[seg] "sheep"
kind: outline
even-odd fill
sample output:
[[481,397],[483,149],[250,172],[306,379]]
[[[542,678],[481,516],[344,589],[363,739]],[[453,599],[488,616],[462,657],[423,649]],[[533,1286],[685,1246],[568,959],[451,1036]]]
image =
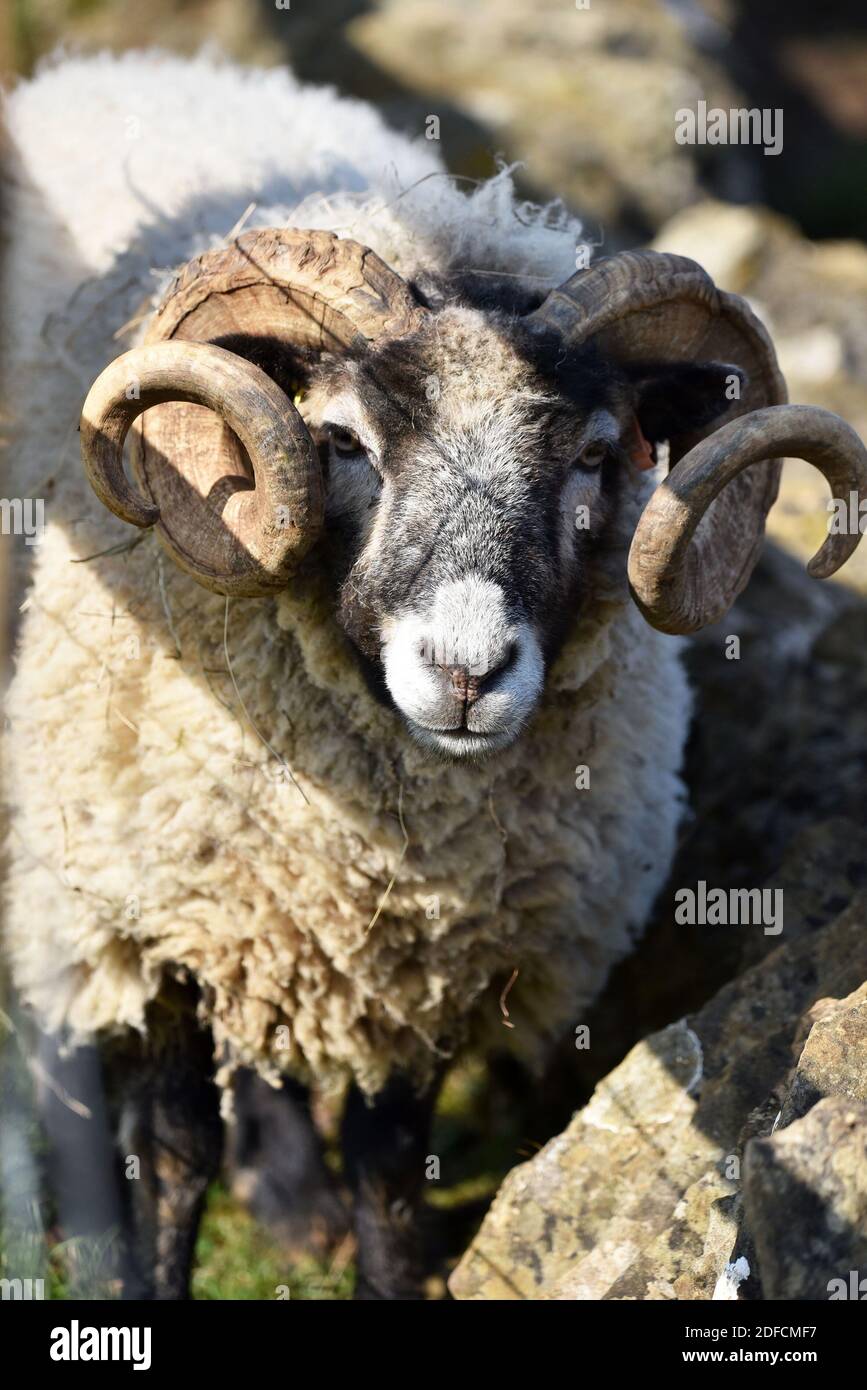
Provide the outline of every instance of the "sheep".
[[[344,1125],[359,1244],[359,1297],[413,1297],[421,1276],[414,1222],[435,1085],[459,1047],[509,1044],[532,1066],[582,1014],[640,933],[671,862],[685,795],[679,774],[691,703],[680,659],[683,636],[722,616],[750,577],[786,450],[816,462],[838,496],[865,492],[865,452],[850,428],[830,413],[788,404],[768,335],[746,306],[683,258],[628,252],[588,264],[579,224],[561,208],[518,205],[507,169],[465,194],[446,175],[430,144],[390,133],[371,109],[273,72],[143,54],[61,62],[11,94],[6,115],[17,160],[3,301],[12,324],[2,367],[16,424],[8,477],[21,497],[46,497],[48,527],[33,555],[7,713],[10,804],[7,946],[17,990],[45,1028],[71,1048],[98,1042],[121,1130],[154,1179],[134,1191],[129,1286],[159,1297],[184,1297],[203,1192],[219,1161],[218,1099],[242,1065],[278,1085],[351,1086]],[[812,570],[829,575],[853,550],[859,536],[829,536]],[[120,462],[130,426],[135,483]],[[661,482],[660,443],[677,467]],[[80,410],[83,470],[73,448]]]

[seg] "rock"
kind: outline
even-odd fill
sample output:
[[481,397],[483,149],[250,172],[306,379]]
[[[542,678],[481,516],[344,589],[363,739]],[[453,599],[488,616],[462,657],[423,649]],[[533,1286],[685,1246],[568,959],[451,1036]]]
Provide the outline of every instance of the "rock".
[[[851,1272],[856,1271],[856,1282],[867,1270],[867,1104],[835,1095],[820,1101],[802,1118],[767,1139],[753,1139],[746,1149],[744,1169],[744,1208],[756,1247],[764,1298],[769,1299],[802,1300],[852,1296]],[[866,1284],[858,1297],[867,1294]]]
[[[720,1283],[720,1270],[726,1268],[737,1233],[735,1201],[738,1187],[712,1168],[690,1185],[677,1203],[665,1228],[603,1295],[606,1300],[638,1300],[645,1301],[711,1299]],[[578,1297],[567,1279],[557,1286],[554,1296],[559,1299]],[[749,1267],[745,1266],[729,1276],[730,1284],[735,1287],[749,1276]]]
[[700,262],[720,288],[743,295],[749,294],[767,265],[797,242],[796,233],[784,219],[759,208],[731,205],[708,199],[682,210],[669,218],[657,234],[654,244],[655,249],[686,256]]
[[[714,1160],[717,1147],[692,1125],[703,1066],[700,1042],[685,1022],[681,1021],[638,1046],[600,1086],[566,1131],[548,1144],[535,1159],[510,1173],[486,1218],[481,1234],[450,1280],[451,1293],[458,1298],[537,1298],[569,1276],[570,1298],[599,1298],[639,1253],[644,1242],[663,1226],[686,1186]],[[629,1174],[621,1188],[610,1185],[611,1172]]]
[[456,1298],[706,1298],[750,1278],[743,1264],[726,1273],[727,1266],[750,1260],[748,1235],[739,1235],[738,1177],[742,1144],[748,1135],[769,1130],[786,1097],[802,1015],[827,997],[846,998],[867,978],[867,894],[850,894],[849,906],[825,926],[797,934],[723,989],[699,1012],[641,1041],[598,1087],[567,1128],[532,1160],[509,1173],[470,1248],[452,1276],[449,1287]]
[[781,1113],[780,1126],[785,1127],[804,1115],[823,1098],[836,1096],[867,1104],[867,982],[849,997],[840,1001],[821,1001],[825,1006],[811,1028]]
[[[362,57],[388,78],[426,96],[431,113],[446,107],[461,109],[489,134],[479,153],[503,150],[507,158],[524,160],[532,188],[561,195],[610,233],[641,238],[708,189],[737,203],[764,200],[791,212],[817,235],[863,234],[865,199],[854,171],[862,167],[861,134],[845,127],[837,99],[846,79],[854,98],[845,106],[849,121],[856,91],[864,111],[862,69],[829,63],[827,43],[816,43],[813,18],[788,11],[784,35],[771,21],[763,24],[747,0],[694,0],[676,5],[660,0],[632,0],[564,5],[561,0],[478,0],[470,7],[456,0],[382,0],[348,27],[348,37]],[[778,155],[767,159],[759,145],[677,145],[675,112],[701,100],[712,106],[785,108],[785,139]],[[852,24],[839,46],[851,61],[863,39]],[[791,70],[796,40],[800,67],[796,77]],[[458,172],[479,173],[478,165]]]

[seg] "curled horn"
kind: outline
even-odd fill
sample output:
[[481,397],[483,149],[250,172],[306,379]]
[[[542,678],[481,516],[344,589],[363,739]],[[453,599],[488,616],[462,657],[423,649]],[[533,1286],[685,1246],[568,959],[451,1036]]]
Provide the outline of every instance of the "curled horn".
[[[802,457],[824,473],[834,497],[847,498],[853,493],[867,499],[867,451],[855,431],[839,416],[821,408],[802,405],[781,405],[755,411],[720,427],[692,449],[653,493],[640,519],[629,553],[628,570],[631,591],[642,612],[654,626],[669,633],[689,633],[722,618],[731,604],[732,570],[727,554],[737,544],[738,534],[717,534],[697,564],[694,534],[720,493],[744,470],[773,454]],[[860,539],[860,530],[849,534],[829,535],[806,567],[814,577],[828,578],[851,556]],[[735,594],[744,586],[753,565],[735,585]]]
[[[112,363],[95,382],[85,402],[81,430],[84,470],[101,501],[124,520],[139,526],[152,526],[175,562],[206,587],[222,593],[253,596],[282,589],[319,534],[323,517],[323,490],[316,448],[291,398],[291,361],[310,361],[323,351],[362,351],[380,336],[399,336],[416,328],[424,316],[405,283],[367,248],[322,231],[268,229],[244,234],[228,246],[195,259],[180,271],[153,317],[143,344]],[[126,433],[131,432],[131,460],[137,491],[124,475],[122,456]]]
[[[260,594],[283,586],[319,532],[323,511],[320,471],[315,447],[302,419],[281,389],[260,369],[239,356],[211,345],[168,341],[134,349],[114,361],[97,379],[86,398],[81,421],[82,455],[87,476],[100,500],[119,517],[141,527],[154,525],[175,562],[207,587],[233,594]],[[243,445],[252,468],[254,487],[243,474],[225,475],[219,458],[212,459],[211,479],[198,473],[199,492],[187,472],[168,464],[159,507],[133,490],[125,478],[122,461],[124,442],[132,422],[146,409],[171,401],[209,407]]]
[[[747,381],[714,429],[670,439],[671,472],[649,501],[635,531],[627,570],[633,595],[648,622],[667,633],[691,633],[723,617],[747,583],[760,554],[766,516],[777,495],[782,455],[803,456],[823,472],[837,497],[853,491],[867,499],[867,455],[858,437],[839,417],[817,408],[786,405],[787,392],[768,333],[741,298],[718,290],[699,265],[683,257],[653,252],[628,252],[606,258],[553,291],[527,321],[554,330],[573,347],[591,341],[617,362],[723,360],[743,369]],[[829,537],[808,567],[811,574],[827,578],[851,555],[861,536]]]

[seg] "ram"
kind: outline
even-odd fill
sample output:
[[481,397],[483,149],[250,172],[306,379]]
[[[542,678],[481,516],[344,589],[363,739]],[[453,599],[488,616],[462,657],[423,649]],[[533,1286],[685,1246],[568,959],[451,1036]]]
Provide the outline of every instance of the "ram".
[[[21,167],[11,199],[5,374],[17,430],[9,462],[21,496],[46,499],[46,530],[33,561],[8,711],[10,731],[9,952],[20,996],[67,1046],[98,1041],[125,1145],[145,1165],[150,1181],[133,1184],[133,1245],[148,1292],[182,1297],[202,1194],[220,1159],[217,1095],[240,1065],[295,1087],[350,1085],[344,1125],[356,1209],[361,1297],[410,1297],[419,1287],[414,1212],[424,1180],[425,1130],[437,1081],[460,1046],[508,1041],[532,1063],[582,1015],[639,933],[670,865],[684,795],[678,773],[691,708],[677,637],[720,619],[749,580],[786,453],[813,461],[839,498],[867,487],[864,449],[844,421],[820,409],[788,405],[771,343],[752,311],[687,259],[623,252],[576,272],[579,227],[561,211],[517,204],[506,171],[466,195],[446,176],[429,146],[390,134],[370,110],[287,77],[150,55],[64,63],[12,95],[8,122]],[[859,534],[829,536],[810,569],[830,575],[857,545]],[[309,1201],[319,1161],[309,1131],[298,1130]]]

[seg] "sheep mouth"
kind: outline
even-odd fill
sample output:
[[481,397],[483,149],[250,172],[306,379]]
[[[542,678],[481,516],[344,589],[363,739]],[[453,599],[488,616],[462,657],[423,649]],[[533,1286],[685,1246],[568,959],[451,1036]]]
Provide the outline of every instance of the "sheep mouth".
[[417,742],[446,761],[483,761],[496,752],[501,751],[515,741],[520,731],[520,726],[512,725],[493,731],[478,731],[463,725],[450,728],[440,728],[424,725],[404,716],[409,731]]

